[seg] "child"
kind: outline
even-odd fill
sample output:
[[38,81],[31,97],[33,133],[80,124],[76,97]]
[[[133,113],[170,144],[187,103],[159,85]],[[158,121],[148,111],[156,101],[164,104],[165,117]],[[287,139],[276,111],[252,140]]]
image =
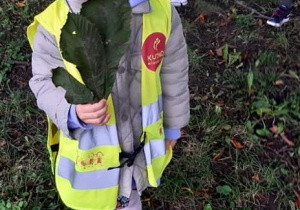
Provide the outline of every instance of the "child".
[[273,14],[269,20],[268,19],[267,24],[276,27],[281,27],[281,25],[289,21],[289,16],[291,8],[293,4],[293,0],[281,0],[279,5],[277,9]]
[[36,18],[34,23],[28,28],[28,39],[33,49],[32,58],[32,70],[33,76],[30,81],[30,86],[37,99],[38,107],[46,112],[49,119],[48,146],[50,153],[57,188],[64,203],[74,209],[127,209],[138,210],[142,208],[140,197],[143,190],[150,186],[157,186],[165,166],[169,163],[172,153],[172,149],[180,135],[180,129],[188,124],[189,114],[188,66],[186,46],[179,15],[174,8],[170,6],[170,0],[129,0],[132,12],[131,29],[131,36],[128,49],[120,61],[111,96],[93,104],[69,104],[65,98],[65,90],[60,87],[54,87],[51,70],[59,67],[63,67],[78,80],[81,80],[76,67],[65,60],[61,55],[59,47],[60,31],[67,17],[68,12],[79,13],[81,9],[82,3],[95,0],[57,0]]

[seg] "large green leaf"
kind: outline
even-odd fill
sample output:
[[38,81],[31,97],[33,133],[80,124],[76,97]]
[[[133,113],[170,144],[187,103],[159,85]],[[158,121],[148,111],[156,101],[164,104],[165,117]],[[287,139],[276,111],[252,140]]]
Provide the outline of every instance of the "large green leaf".
[[126,44],[129,40],[130,35],[130,31],[131,9],[129,5],[128,0],[90,0],[83,4],[81,14],[94,23],[99,30],[100,34],[102,38],[107,56],[106,56],[108,67],[112,67],[115,68],[118,64],[121,57],[124,53],[126,48]]
[[[109,95],[115,80],[115,75],[118,69],[119,62],[127,47],[127,43],[130,37],[130,28],[131,10],[127,0],[90,0],[84,3],[80,14],[75,14],[69,13],[66,23],[62,29],[60,45],[62,53],[64,59],[76,65],[86,86],[94,95],[93,100],[99,100]],[[66,80],[60,79],[61,83],[59,85],[66,89],[68,97],[75,93],[67,88],[80,88],[70,84],[70,79]],[[63,73],[54,77],[62,77]],[[53,80],[54,84],[57,81]]]
[[130,36],[130,31],[131,9],[128,0],[90,0],[83,4],[81,12],[82,15],[86,17],[95,24],[99,31],[104,45],[106,64],[107,69],[104,70],[105,72],[106,95],[110,93],[112,87],[115,79],[115,72],[117,71],[120,59],[124,54],[127,48],[127,44],[129,40]]
[[100,99],[104,97],[104,91],[103,87],[104,81],[104,74],[103,69],[105,69],[105,54],[103,45],[101,37],[96,27],[87,19],[81,15],[69,13],[67,21],[62,30],[60,46],[61,46],[62,52],[63,57],[68,61],[76,65],[86,86],[91,90],[92,90],[97,98]]
[[52,71],[53,75],[52,79],[55,85],[64,87],[66,91],[66,93],[65,97],[68,102],[74,104],[83,104],[87,103],[92,102],[96,99],[94,99],[94,94],[84,85],[79,82],[67,72],[64,68],[59,67],[53,70]]

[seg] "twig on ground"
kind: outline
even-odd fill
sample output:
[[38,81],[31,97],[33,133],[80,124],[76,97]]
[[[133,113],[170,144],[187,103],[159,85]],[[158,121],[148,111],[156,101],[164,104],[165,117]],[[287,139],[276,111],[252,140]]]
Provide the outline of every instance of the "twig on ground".
[[269,19],[271,17],[266,16],[254,9],[250,7],[249,7],[246,5],[245,4],[243,1],[239,1],[235,0],[235,3],[241,6],[246,9],[251,11],[252,13],[256,14],[261,18],[265,19]]

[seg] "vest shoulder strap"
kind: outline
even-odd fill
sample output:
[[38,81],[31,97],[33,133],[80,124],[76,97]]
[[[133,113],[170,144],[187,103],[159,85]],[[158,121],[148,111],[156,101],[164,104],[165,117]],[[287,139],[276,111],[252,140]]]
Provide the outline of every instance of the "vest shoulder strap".
[[35,15],[34,21],[27,29],[27,34],[30,45],[33,50],[33,48],[34,38],[37,31],[37,28],[39,24],[43,26],[48,32],[56,37],[61,34],[61,29],[65,23],[67,19],[67,15],[69,11],[69,9],[67,5],[66,4],[65,0],[56,0],[50,5],[42,12],[36,16]]

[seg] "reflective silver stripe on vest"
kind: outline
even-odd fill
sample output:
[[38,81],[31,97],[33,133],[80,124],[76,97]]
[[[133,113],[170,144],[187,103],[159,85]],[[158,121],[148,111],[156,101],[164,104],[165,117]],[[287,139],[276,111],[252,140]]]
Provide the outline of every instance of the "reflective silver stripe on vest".
[[118,140],[116,127],[115,125],[111,126],[106,125],[108,126],[96,126],[92,129],[89,129],[84,131],[80,134],[79,149],[83,150],[87,150],[100,146],[108,146],[112,145],[115,146],[119,144]]
[[162,95],[159,95],[158,97],[158,101],[155,102],[149,105],[146,105],[142,107],[142,114],[143,120],[142,118],[143,126],[144,127],[146,127],[156,122],[160,119],[160,114],[163,109],[162,99]]
[[68,158],[62,156],[59,158],[58,175],[68,180],[69,180],[73,189],[84,190],[98,189],[114,187],[118,185],[119,175],[119,169],[109,170],[105,169],[92,171],[90,172],[79,172],[75,170],[75,163],[71,160]]
[[160,185],[161,183],[161,177],[156,180],[157,185]]
[[155,140],[151,140],[148,144],[147,142],[144,147],[144,151],[146,158],[146,162],[147,166],[152,165],[151,160],[157,157],[165,155],[165,143],[164,139],[153,139]]

